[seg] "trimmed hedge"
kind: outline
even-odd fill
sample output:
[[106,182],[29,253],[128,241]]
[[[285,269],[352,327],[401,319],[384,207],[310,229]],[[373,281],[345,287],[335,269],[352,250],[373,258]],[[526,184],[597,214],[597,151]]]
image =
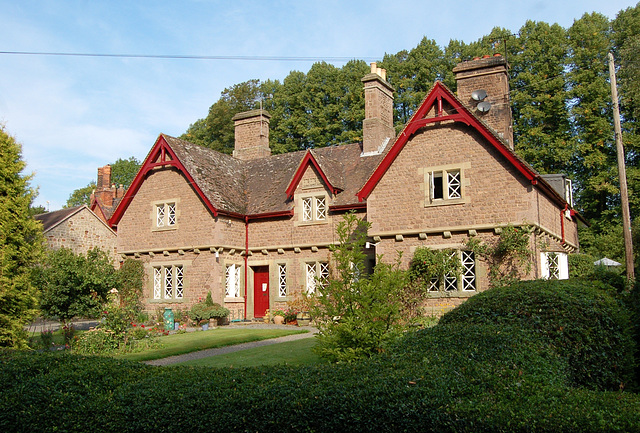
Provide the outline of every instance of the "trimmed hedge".
[[537,280],[517,283],[509,287],[497,288],[478,294],[442,318],[441,324],[461,323],[470,324],[506,324],[536,333],[568,360],[571,373],[571,385],[582,386],[596,390],[617,390],[633,382],[635,345],[630,313],[612,294],[610,287],[598,281],[565,280],[561,281]]
[[[579,432],[640,431],[640,396],[627,392],[599,391],[576,386],[571,359],[563,354],[562,333],[546,332],[542,322],[556,321],[551,309],[578,321],[571,307],[549,306],[543,321],[521,314],[514,314],[514,320],[506,320],[499,314],[492,320],[480,320],[485,311],[482,301],[476,307],[473,320],[464,321],[450,313],[435,327],[407,334],[385,353],[362,362],[299,368],[277,367],[226,369],[174,367],[161,368],[110,359],[44,353],[0,352],[0,428],[11,431],[126,432],[224,431],[235,432],[275,431],[282,432]],[[608,299],[593,295],[593,311],[607,311]],[[572,295],[561,295],[572,306]],[[502,290],[495,290],[496,297],[506,296]],[[580,345],[587,341],[576,338]]]

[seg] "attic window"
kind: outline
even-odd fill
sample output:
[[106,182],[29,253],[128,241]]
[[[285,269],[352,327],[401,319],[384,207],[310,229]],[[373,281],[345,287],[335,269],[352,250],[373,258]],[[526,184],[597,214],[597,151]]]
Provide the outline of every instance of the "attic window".
[[465,167],[459,165],[451,166],[444,166],[421,169],[424,175],[425,206],[432,206],[463,203],[466,202],[465,193],[465,186],[469,183],[465,178],[465,170],[469,164],[463,164]]
[[322,221],[326,220],[327,214],[327,205],[325,196],[319,196],[315,197],[308,197],[302,198],[302,221],[305,222]]
[[155,204],[156,213],[156,228],[163,228],[172,227],[176,226],[177,220],[177,210],[175,202],[171,202],[167,203],[159,203]]

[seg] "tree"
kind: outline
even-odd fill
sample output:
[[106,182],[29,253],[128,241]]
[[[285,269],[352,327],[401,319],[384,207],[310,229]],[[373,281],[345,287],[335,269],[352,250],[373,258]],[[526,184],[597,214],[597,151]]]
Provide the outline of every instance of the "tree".
[[258,108],[260,99],[265,97],[260,88],[260,80],[254,79],[224,89],[219,100],[210,107],[207,117],[199,120],[192,124],[180,138],[223,153],[231,154],[235,145],[233,116],[238,113]]
[[336,229],[339,245],[331,247],[334,265],[328,283],[318,288],[319,293],[311,313],[319,325],[318,343],[315,350],[322,356],[332,361],[349,362],[358,359],[368,357],[382,350],[384,346],[401,328],[401,298],[403,289],[408,281],[406,271],[399,270],[399,260],[394,264],[377,263],[372,275],[365,274],[365,260],[364,247],[368,224],[352,213],[347,213]]
[[50,251],[44,263],[38,270],[36,280],[42,291],[40,305],[42,312],[46,318],[57,318],[65,324],[75,316],[90,317],[98,314],[102,305],[107,299],[108,292],[118,286],[117,276],[111,260],[105,252],[96,247],[85,254],[76,254],[69,249],[65,248]]
[[41,254],[43,237],[41,225],[32,218],[29,211],[35,192],[29,185],[30,177],[21,175],[26,164],[21,158],[21,146],[9,135],[5,132],[4,127],[0,125],[0,346],[7,347],[22,348],[26,347],[26,335],[23,329],[36,314],[36,289],[31,280],[31,270]]
[[141,162],[136,158],[132,156],[127,159],[120,158],[111,164],[111,183],[117,186],[122,185],[126,188],[128,188],[138,172],[141,166]]
[[90,205],[91,201],[90,197],[96,187],[96,181],[91,181],[87,186],[74,190],[69,197],[64,207],[68,208],[85,205]]
[[[126,189],[130,185],[140,168],[141,162],[132,156],[127,159],[118,158],[114,163],[110,164],[111,168],[111,183],[117,185],[123,185]],[[64,207],[67,208],[91,204],[91,195],[96,188],[96,181],[91,181],[87,186],[74,190],[69,197]]]

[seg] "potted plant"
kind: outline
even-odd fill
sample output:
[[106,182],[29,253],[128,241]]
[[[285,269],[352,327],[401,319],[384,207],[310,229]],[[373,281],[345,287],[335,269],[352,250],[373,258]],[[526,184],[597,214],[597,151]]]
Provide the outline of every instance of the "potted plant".
[[281,325],[285,323],[285,315],[284,311],[280,310],[276,310],[273,314],[274,316],[273,321],[274,319],[274,324],[279,325]]
[[229,316],[230,312],[227,308],[223,307],[219,303],[215,303],[209,307],[209,316],[210,320],[214,320],[216,326],[221,325],[224,320]]
[[263,322],[266,324],[270,323],[270,313],[269,309],[266,309],[263,318]]
[[307,295],[300,289],[296,294],[292,301],[287,302],[287,304],[290,308],[296,312],[296,321],[298,326],[307,326],[311,323],[311,318],[310,311],[314,300],[312,295]]
[[297,313],[295,309],[291,307],[285,311],[284,315],[285,323],[288,324],[297,324],[296,320],[297,318]]

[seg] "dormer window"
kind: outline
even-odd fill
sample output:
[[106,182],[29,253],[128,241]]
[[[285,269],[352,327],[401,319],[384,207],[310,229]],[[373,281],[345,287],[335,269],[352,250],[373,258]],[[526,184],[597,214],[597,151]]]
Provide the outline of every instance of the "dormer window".
[[314,197],[308,197],[302,198],[302,221],[305,222],[324,221],[327,217],[327,207],[326,196],[316,196]]

